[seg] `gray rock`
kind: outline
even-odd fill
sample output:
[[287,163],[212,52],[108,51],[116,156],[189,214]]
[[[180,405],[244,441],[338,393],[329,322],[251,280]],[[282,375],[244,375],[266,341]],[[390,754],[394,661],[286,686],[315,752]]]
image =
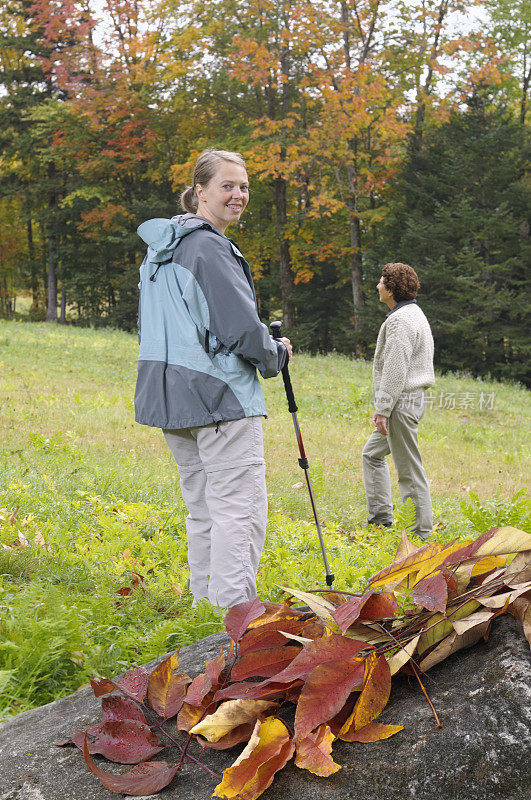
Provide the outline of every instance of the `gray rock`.
[[[415,681],[404,678],[395,679],[390,702],[378,721],[405,725],[404,730],[386,741],[372,744],[334,743],[333,757],[343,768],[330,778],[320,778],[289,764],[263,795],[264,800],[405,800],[530,800],[531,693],[529,648],[518,622],[506,616],[495,622],[489,641],[457,653],[428,672],[423,681],[444,727],[437,729],[431,709]],[[100,705],[88,688],[66,698],[22,714],[0,725],[0,800],[110,800],[111,796],[87,770],[79,749],[54,747],[53,742],[70,737],[71,733],[100,720]],[[189,766],[158,797],[165,800],[207,800],[218,782],[213,776]],[[193,676],[203,670],[205,660],[215,656],[226,635],[216,634],[180,650],[180,667]],[[219,774],[234,761],[242,746],[229,751],[204,753],[204,764]],[[94,757],[106,769],[117,772],[126,769]]]

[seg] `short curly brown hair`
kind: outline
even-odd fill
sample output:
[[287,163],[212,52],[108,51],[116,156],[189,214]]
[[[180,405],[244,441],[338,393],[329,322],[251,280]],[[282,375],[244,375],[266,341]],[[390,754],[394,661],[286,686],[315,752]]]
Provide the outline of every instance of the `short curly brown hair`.
[[392,294],[394,299],[397,303],[404,300],[411,300],[415,298],[420,287],[418,276],[414,269],[409,265],[399,262],[386,263],[382,270],[382,276],[385,287]]

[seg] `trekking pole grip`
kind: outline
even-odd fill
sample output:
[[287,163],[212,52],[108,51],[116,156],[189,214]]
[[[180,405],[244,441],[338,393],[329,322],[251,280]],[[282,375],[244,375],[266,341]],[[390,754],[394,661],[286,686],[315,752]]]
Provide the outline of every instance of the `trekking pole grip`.
[[[282,374],[286,395],[288,402],[288,408],[291,413],[296,413],[298,409],[295,400],[292,386],[289,372],[288,361],[282,369]],[[279,340],[281,337],[281,329],[282,323],[279,321],[275,321],[270,324],[272,335],[275,340]]]

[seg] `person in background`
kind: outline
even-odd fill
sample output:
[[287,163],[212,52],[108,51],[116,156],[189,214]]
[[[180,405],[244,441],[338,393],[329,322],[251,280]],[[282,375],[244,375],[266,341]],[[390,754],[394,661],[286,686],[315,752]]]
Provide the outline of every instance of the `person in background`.
[[217,606],[228,608],[256,597],[256,574],[265,539],[267,503],[261,417],[266,416],[263,391],[256,373],[257,368],[265,379],[277,375],[293,354],[289,338],[274,341],[258,316],[250,267],[234,242],[225,235],[228,226],[239,220],[249,201],[249,183],[244,161],[239,153],[208,149],[200,155],[195,166],[192,185],[180,196],[184,213],[169,220],[151,220],[138,227],[139,234],[150,247],[141,268],[139,325],[140,349],[135,400],[136,422],[161,428],[178,467],[182,495],[189,512],[186,521],[190,583],[194,606],[204,599]]
[[401,263],[389,263],[384,266],[377,288],[381,302],[388,306],[389,310],[379,332],[373,364],[373,382],[375,413],[372,420],[376,429],[365,444],[362,455],[364,483],[368,509],[368,524],[390,527],[393,520],[390,477],[386,456],[391,454],[396,468],[402,501],[411,498],[415,506],[416,518],[414,533],[424,540],[430,536],[433,527],[432,506],[429,487],[418,446],[418,426],[426,407],[426,389],[434,385],[433,355],[435,350],[429,322],[415,300],[420,284],[417,274],[411,266]]

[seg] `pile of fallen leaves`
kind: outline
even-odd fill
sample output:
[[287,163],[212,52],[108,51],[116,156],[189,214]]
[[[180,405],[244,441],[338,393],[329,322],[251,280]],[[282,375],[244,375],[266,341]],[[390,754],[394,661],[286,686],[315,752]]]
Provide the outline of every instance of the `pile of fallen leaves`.
[[[454,652],[487,637],[493,619],[509,610],[520,618],[531,645],[531,536],[512,527],[492,529],[472,542],[414,546],[404,534],[393,563],[373,577],[363,594],[329,590],[302,592],[286,588],[285,604],[263,603],[258,599],[232,608],[224,619],[231,642],[230,652],[207,662],[205,672],[192,679],[178,670],[178,653],[166,658],[150,672],[142,668],[132,669],[119,680],[92,680],[95,696],[102,696],[103,722],[67,740],[82,749],[88,769],[112,792],[138,796],[153,794],[166,786],[189,763],[214,775],[200,760],[206,748],[221,750],[248,743],[215,788],[213,797],[255,800],[272,782],[275,774],[295,755],[294,765],[326,778],[341,768],[331,757],[333,741],[374,742],[395,735],[403,726],[374,722],[389,700],[392,676],[402,672],[416,678],[430,702],[419,676]],[[121,776],[101,769],[90,756],[97,753],[114,762],[137,765]],[[169,747],[179,754],[174,763],[147,760]],[[293,597],[303,602],[308,610],[295,609]]]

